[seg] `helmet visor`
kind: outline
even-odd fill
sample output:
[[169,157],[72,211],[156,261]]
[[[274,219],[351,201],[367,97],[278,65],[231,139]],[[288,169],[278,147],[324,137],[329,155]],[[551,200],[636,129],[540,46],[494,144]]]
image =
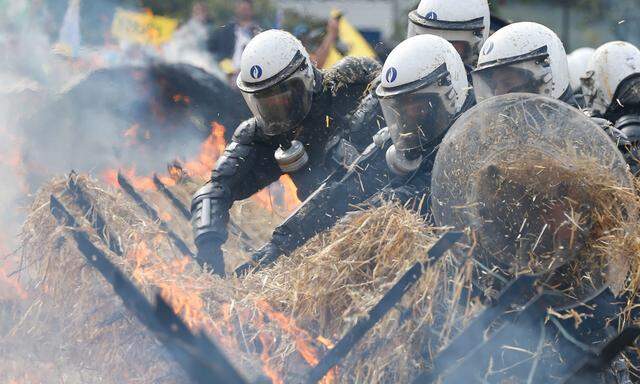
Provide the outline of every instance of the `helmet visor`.
[[418,14],[416,10],[409,14],[407,37],[408,38],[418,35],[429,34],[439,36],[452,43],[460,55],[465,64],[475,66],[478,56],[480,47],[484,41],[485,31],[484,18],[482,17],[465,21],[444,21],[429,19]]
[[472,73],[473,83],[476,97],[480,101],[495,96],[513,93],[531,93],[544,95],[547,84],[551,81],[550,72],[550,67],[545,67],[533,60],[521,62],[494,66],[482,69],[478,69]]
[[380,99],[380,104],[394,144],[398,152],[419,152],[445,133],[453,117],[454,112],[450,112],[443,102],[442,96],[432,87],[416,92],[397,95]]
[[313,88],[312,80],[307,77],[297,75],[266,89],[255,93],[247,93],[243,92],[243,96],[248,106],[256,118],[263,128],[264,133],[271,136],[280,134],[288,131],[294,128],[302,122],[308,113],[311,107]]
[[429,34],[441,37],[453,44],[465,64],[475,66],[479,53],[480,48],[484,40],[482,30],[450,30],[429,28],[409,22],[407,37],[409,38],[418,35]]

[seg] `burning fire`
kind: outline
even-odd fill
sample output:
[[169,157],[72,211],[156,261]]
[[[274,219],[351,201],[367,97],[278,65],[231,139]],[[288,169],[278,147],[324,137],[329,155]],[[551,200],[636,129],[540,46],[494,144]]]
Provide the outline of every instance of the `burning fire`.
[[[217,160],[223,153],[226,146],[225,135],[225,127],[217,122],[212,122],[210,135],[201,145],[199,154],[194,159],[184,162],[176,161],[168,167],[168,174],[159,176],[160,180],[167,186],[172,186],[186,177],[205,180],[210,177],[211,170],[215,168]],[[279,211],[280,216],[285,216],[294,210],[301,203],[297,196],[297,189],[291,178],[287,175],[283,175],[277,182],[255,194],[251,199],[260,206],[270,212]],[[138,176],[135,167],[121,169],[120,171],[132,184],[138,191],[150,191],[157,190],[151,176]],[[105,181],[117,187],[117,169],[110,169],[103,172],[102,177]],[[140,127],[134,124],[124,134],[127,139],[135,138]],[[180,101],[188,100],[187,96],[176,95],[173,100]]]
[[[315,367],[320,361],[320,352],[318,348],[315,344],[316,342],[324,345],[328,347],[333,347],[332,343],[324,337],[313,338],[308,332],[297,326],[294,319],[272,308],[270,304],[263,300],[256,301],[257,308],[267,317],[278,325],[278,327],[291,336],[294,340],[297,351],[308,364]],[[335,367],[334,369],[330,370],[320,383],[325,384],[333,383],[337,381],[337,371]]]
[[[125,256],[133,268],[131,275],[136,283],[142,286],[153,286],[158,288],[162,297],[183,320],[192,331],[204,330],[215,336],[216,340],[229,350],[239,350],[238,346],[230,327],[232,323],[229,318],[230,310],[228,306],[223,308],[223,322],[217,323],[207,314],[203,297],[208,287],[207,282],[191,278],[188,273],[188,265],[194,261],[187,257],[164,260],[143,241],[139,241]],[[159,247],[166,239],[162,236],[158,236],[153,240],[154,246]]]
[[[138,241],[135,246],[126,253],[125,258],[130,266],[132,279],[139,285],[158,287],[163,298],[193,331],[203,330],[215,337],[216,342],[222,345],[227,352],[240,351],[240,345],[235,337],[237,330],[232,318],[233,304],[222,304],[221,313],[214,320],[207,310],[204,296],[209,285],[207,281],[189,275],[189,265],[193,261],[188,258],[163,259],[154,249],[159,249],[166,240],[163,236],[158,236],[149,242]],[[265,326],[268,321],[274,324],[293,339],[297,352],[309,365],[314,366],[319,363],[323,347],[331,348],[333,343],[322,337],[315,338],[296,324],[295,320],[276,310],[266,301],[260,300],[254,303],[259,312],[258,316],[250,316],[249,311],[237,312],[243,323],[251,322],[259,331],[257,337],[261,344],[260,357],[263,363],[264,374],[277,384],[284,384],[284,371],[275,363],[279,360],[273,355],[274,348],[279,338]],[[328,384],[337,382],[337,369],[333,368],[320,383]]]
[[206,179],[208,179],[211,171],[215,166],[217,160],[222,154],[226,146],[226,142],[224,138],[225,129],[224,126],[214,121],[211,125],[211,133],[207,139],[202,144],[198,156],[193,160],[185,162],[182,168],[192,177],[196,177]]
[[181,94],[177,94],[173,96],[173,101],[176,103],[183,102],[183,103],[188,105],[191,101],[189,96],[186,96]]
[[[146,191],[151,191],[156,189],[152,178],[147,176],[137,176],[135,168],[131,168],[127,169],[121,169],[120,171],[132,184],[137,190]],[[119,185],[117,179],[118,171],[114,169],[110,169],[103,172],[102,177],[105,181],[112,185],[117,186]]]

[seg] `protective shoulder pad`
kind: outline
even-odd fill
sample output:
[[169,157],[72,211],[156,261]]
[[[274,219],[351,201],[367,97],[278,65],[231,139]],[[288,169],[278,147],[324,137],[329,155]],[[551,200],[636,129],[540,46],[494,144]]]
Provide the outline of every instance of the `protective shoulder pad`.
[[335,95],[340,88],[351,85],[366,85],[372,82],[378,78],[381,70],[380,64],[374,59],[362,57],[353,57],[349,56],[344,58],[330,68],[325,71],[323,75],[323,86]]
[[232,141],[241,144],[246,145],[250,144],[258,137],[259,131],[257,120],[255,118],[251,118],[241,123],[236,129],[232,137]]

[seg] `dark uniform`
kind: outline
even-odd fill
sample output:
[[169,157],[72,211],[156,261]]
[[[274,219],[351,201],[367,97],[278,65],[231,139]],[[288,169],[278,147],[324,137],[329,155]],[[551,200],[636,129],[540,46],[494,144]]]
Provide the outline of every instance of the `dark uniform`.
[[198,261],[210,263],[218,274],[224,274],[224,265],[220,248],[227,238],[227,224],[229,220],[229,209],[235,201],[245,199],[277,180],[283,173],[274,156],[275,151],[293,140],[303,143],[309,159],[306,166],[290,175],[298,190],[298,197],[302,200],[306,199],[312,191],[338,167],[345,163],[350,163],[371,143],[373,134],[380,128],[376,125],[377,107],[369,94],[374,80],[378,78],[380,67],[378,63],[371,59],[347,57],[328,70],[315,72],[316,82],[311,109],[298,128],[277,136],[266,136],[255,118],[245,121],[237,128],[231,141],[218,161],[212,173],[211,181],[196,193],[192,202],[192,221],[198,252]]
[[[436,140],[433,146],[424,150],[422,163],[418,169],[406,175],[396,176],[390,173],[385,157],[385,152],[393,144],[386,128],[375,134],[374,141],[351,166],[341,172],[337,172],[325,182],[288,218],[274,230],[271,240],[252,256],[252,262],[242,265],[235,270],[236,275],[244,274],[256,265],[264,266],[270,264],[282,254],[288,254],[317,234],[329,228],[346,215],[351,206],[359,204],[378,206],[385,201],[394,200],[403,205],[413,200],[413,208],[418,209],[423,216],[427,216],[429,212],[429,202],[428,198],[431,182],[431,173],[440,140]],[[475,97],[470,93],[461,112],[463,112],[475,105]]]
[[634,176],[640,175],[640,106],[632,106],[622,107],[615,102],[603,116],[594,116],[594,120],[602,126],[616,144],[623,155]]

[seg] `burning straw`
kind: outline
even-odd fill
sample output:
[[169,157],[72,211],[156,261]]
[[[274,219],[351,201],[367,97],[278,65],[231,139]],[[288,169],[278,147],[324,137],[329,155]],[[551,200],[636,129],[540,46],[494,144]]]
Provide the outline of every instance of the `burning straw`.
[[[378,208],[355,211],[331,230],[317,236],[289,257],[284,257],[271,267],[240,279],[222,280],[200,270],[194,262],[177,253],[157,224],[152,222],[123,194],[81,176],[79,181],[86,189],[98,211],[104,215],[110,230],[117,235],[125,252],[123,258],[111,254],[113,260],[149,298],[158,290],[192,330],[202,329],[223,348],[235,366],[249,379],[268,377],[273,383],[296,382],[368,311],[415,261],[423,259],[442,230],[430,227],[416,214],[390,202]],[[2,341],[47,340],[47,346],[39,345],[42,361],[51,361],[57,371],[79,378],[78,382],[184,382],[185,378],[154,339],[125,310],[110,288],[86,263],[67,234],[70,229],[58,227],[48,211],[48,196],[54,192],[68,207],[74,207],[69,195],[64,192],[66,180],[56,180],[38,193],[32,212],[23,230],[23,252],[28,271],[32,304]],[[484,307],[468,294],[476,268],[468,258],[448,254],[428,269],[418,284],[392,312],[388,314],[326,378],[325,382],[356,383],[408,382],[422,369],[428,368],[429,360]],[[581,226],[589,223],[594,240],[589,242],[589,249],[613,260],[626,260],[621,270],[608,270],[616,276],[628,269],[627,279],[618,280],[626,291],[634,293],[640,284],[640,231],[633,208],[640,207],[639,199],[632,190],[613,188],[602,174],[590,172],[589,177],[568,183],[573,190],[586,182],[592,203],[587,211],[590,215],[575,222]],[[502,169],[501,175],[517,181],[519,172]],[[252,225],[261,218],[259,211],[254,211]],[[228,249],[240,262],[239,249]],[[108,251],[95,235],[92,242]],[[177,196],[190,195],[175,189]],[[187,225],[176,219],[173,224]],[[237,223],[246,229],[244,220]]]
[[[290,257],[284,258],[271,268],[247,277],[242,286],[240,307],[257,307],[253,312],[272,320],[274,310],[294,320],[296,326],[309,331],[306,335],[284,325],[277,319],[254,331],[260,334],[266,332],[276,335],[285,333],[279,345],[272,346],[270,364],[273,370],[293,381],[301,376],[308,367],[301,359],[315,365],[314,359],[300,353],[299,343],[306,343],[315,348],[316,355],[331,346],[326,340],[336,341],[385,294],[397,279],[416,261],[425,259],[426,252],[437,239],[437,230],[428,227],[424,221],[413,212],[390,203],[379,208],[355,213],[328,232],[316,237]],[[337,382],[408,382],[415,374],[416,369],[425,363],[422,354],[429,354],[443,344],[455,328],[459,329],[473,311],[474,303],[459,303],[463,289],[469,286],[469,264],[460,263],[449,255],[430,268],[415,289],[409,292],[403,302],[378,324],[362,341],[333,374]],[[264,309],[263,302],[270,303],[271,308]]]

